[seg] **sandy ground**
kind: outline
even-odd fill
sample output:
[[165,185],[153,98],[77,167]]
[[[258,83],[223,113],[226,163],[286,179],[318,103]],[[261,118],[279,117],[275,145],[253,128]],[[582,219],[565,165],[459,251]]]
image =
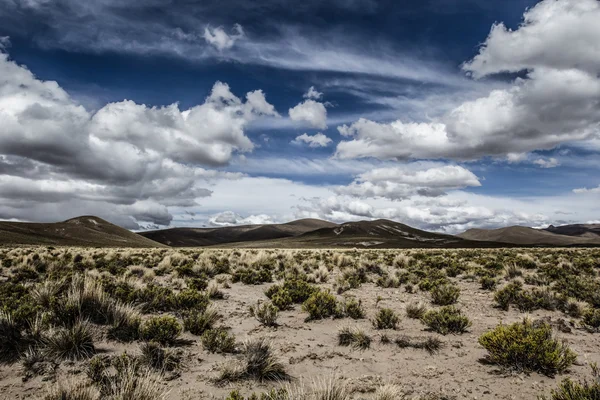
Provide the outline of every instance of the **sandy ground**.
[[[220,325],[229,327],[239,341],[252,337],[267,337],[271,339],[288,371],[296,380],[310,383],[316,379],[333,376],[339,379],[349,379],[356,390],[354,398],[369,398],[378,385],[388,382],[398,384],[411,396],[437,392],[460,399],[533,399],[555,387],[565,375],[552,378],[537,374],[505,374],[496,367],[480,362],[487,352],[477,343],[478,337],[501,322],[509,323],[521,320],[526,315],[515,310],[504,312],[493,307],[492,292],[481,290],[478,283],[455,279],[462,291],[458,305],[473,322],[469,333],[444,336],[428,332],[420,322],[405,316],[406,303],[420,299],[430,304],[428,292],[407,293],[402,289],[383,289],[369,283],[343,294],[361,299],[367,311],[367,319],[354,321],[349,319],[304,322],[306,315],[298,305],[295,310],[280,312],[278,328],[262,327],[247,311],[248,306],[265,297],[263,292],[270,284],[253,286],[234,284],[225,291],[227,299],[214,301],[223,317]],[[236,356],[210,354],[202,349],[199,338],[186,333],[183,338],[190,340],[190,345],[183,347],[185,358],[181,375],[164,383],[170,390],[168,399],[198,399],[223,398],[233,389],[240,389],[241,393],[262,392],[278,385],[248,381],[220,387],[211,382],[219,365]],[[573,328],[572,333],[556,332],[557,336],[564,339],[578,355],[578,360],[566,376],[582,379],[590,375],[589,362],[600,362],[600,335]],[[48,384],[41,376],[24,382],[16,364],[0,366],[0,397],[4,399],[28,399],[38,397],[41,388]],[[423,350],[398,348],[395,344],[382,344],[379,339],[383,332],[392,338],[402,335],[413,337],[439,336],[446,344],[438,354],[430,355]],[[337,345],[337,333],[340,326],[347,323],[362,327],[374,339],[370,349],[362,351]],[[397,331],[376,331],[368,320],[375,315],[378,307],[389,307],[403,317]],[[57,373],[57,380],[85,375],[83,363],[63,363]],[[100,341],[99,350],[108,354],[119,354],[124,351],[136,353],[138,344],[126,345]],[[554,321],[565,317],[559,312],[540,311],[529,314],[534,318],[550,318]],[[382,297],[379,306],[375,304],[378,296]]]

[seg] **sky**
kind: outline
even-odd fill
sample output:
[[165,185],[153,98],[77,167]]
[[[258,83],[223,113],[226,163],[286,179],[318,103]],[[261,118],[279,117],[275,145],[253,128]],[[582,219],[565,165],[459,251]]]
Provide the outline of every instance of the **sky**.
[[301,218],[319,218],[336,222],[385,218],[432,231],[456,233],[469,229],[518,225],[537,226],[600,222],[600,23],[600,0],[305,0],[301,2],[285,0],[137,0],[0,0],[0,220],[54,222],[82,215],[96,215],[131,230],[140,230],[179,226],[213,226],[285,222]]

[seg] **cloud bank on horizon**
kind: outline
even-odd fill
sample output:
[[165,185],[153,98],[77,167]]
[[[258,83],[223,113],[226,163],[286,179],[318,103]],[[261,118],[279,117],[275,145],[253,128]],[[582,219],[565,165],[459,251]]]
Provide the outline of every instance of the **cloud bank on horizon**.
[[[600,0],[521,0],[508,7],[504,1],[470,2],[449,9],[445,0],[414,1],[401,8],[385,0],[337,0],[325,6],[313,0],[293,9],[286,1],[269,0],[257,5],[236,0],[161,6],[147,0],[125,5],[111,0],[42,2],[14,0],[0,5],[0,220],[53,221],[91,213],[131,229],[171,226],[215,226],[278,222],[307,217],[337,221],[388,218],[421,228],[453,233],[474,227],[527,226],[598,221],[600,178]],[[458,21],[473,21],[472,14],[481,16],[452,37],[447,34]],[[411,32],[397,21],[421,21]],[[488,31],[487,38],[472,35]]]

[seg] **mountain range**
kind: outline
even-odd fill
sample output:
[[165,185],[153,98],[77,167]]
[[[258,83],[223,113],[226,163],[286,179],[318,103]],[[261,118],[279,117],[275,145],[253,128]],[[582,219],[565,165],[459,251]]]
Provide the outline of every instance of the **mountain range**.
[[337,224],[317,219],[303,219],[286,223],[202,228],[173,228],[135,233],[112,224],[100,218],[92,216],[83,216],[62,222],[50,223],[0,222],[0,245],[40,245],[114,247],[207,247],[280,248],[318,248],[341,247],[376,248],[471,248],[521,246],[600,246],[600,224],[585,224],[554,226],[543,229],[515,226],[497,229],[471,229],[456,236],[419,230],[404,224],[384,219]]

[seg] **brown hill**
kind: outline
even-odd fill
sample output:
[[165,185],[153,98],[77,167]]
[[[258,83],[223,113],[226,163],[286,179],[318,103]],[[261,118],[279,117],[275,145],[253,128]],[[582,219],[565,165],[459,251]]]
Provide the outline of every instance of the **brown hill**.
[[377,248],[423,248],[500,247],[504,244],[468,240],[454,236],[429,232],[416,229],[400,223],[388,220],[380,219],[381,220],[350,222],[314,230],[297,236],[268,240],[229,244],[229,247],[249,247],[258,248],[262,247],[299,248],[335,248],[342,247]]
[[485,229],[471,229],[457,236],[467,239],[478,241],[490,241],[528,246],[533,245],[562,246],[593,245],[600,245],[600,236],[596,237],[572,236],[554,233],[551,231],[519,226],[513,226],[504,228],[487,230]]
[[571,225],[556,226],[550,225],[545,231],[561,235],[589,238],[595,238],[600,239],[600,224],[575,224]]
[[84,216],[57,223],[28,223],[0,221],[0,245],[40,245],[73,246],[114,247],[165,247],[165,246],[94,216]]
[[233,226],[209,228],[175,228],[145,232],[139,233],[143,236],[157,242],[176,247],[184,247],[207,246],[226,244],[240,242],[251,242],[273,240],[293,237],[322,228],[335,227],[336,224],[326,221],[315,219],[303,219],[282,224],[247,225],[241,226]]

